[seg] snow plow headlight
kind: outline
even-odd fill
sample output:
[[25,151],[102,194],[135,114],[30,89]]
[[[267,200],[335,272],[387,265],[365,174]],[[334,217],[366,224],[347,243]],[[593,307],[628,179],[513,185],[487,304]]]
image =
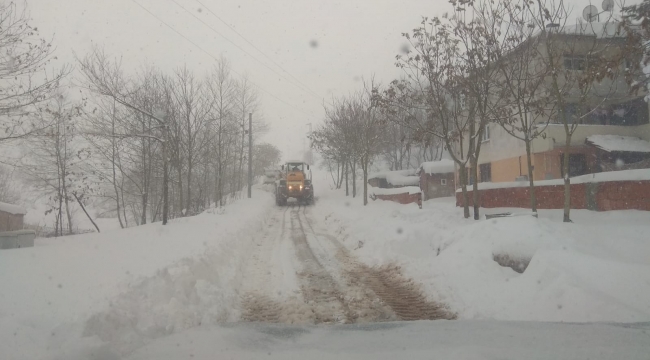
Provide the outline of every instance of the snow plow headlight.
[[288,189],[291,190],[292,188],[292,186],[289,186]]

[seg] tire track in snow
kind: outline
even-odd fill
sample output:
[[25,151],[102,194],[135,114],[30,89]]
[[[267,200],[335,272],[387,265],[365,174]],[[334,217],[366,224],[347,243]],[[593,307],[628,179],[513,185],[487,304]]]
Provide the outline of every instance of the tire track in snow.
[[411,279],[404,278],[398,265],[387,265],[376,268],[368,266],[357,260],[334,236],[324,233],[317,233],[307,215],[305,214],[306,223],[316,238],[323,237],[329,240],[336,250],[336,257],[340,262],[344,277],[351,286],[364,288],[372,290],[372,293],[390,308],[399,319],[407,321],[420,320],[455,319],[456,315],[451,312],[443,305],[428,300],[424,295],[418,285]]
[[[443,306],[428,300],[415,282],[403,277],[398,266],[370,267],[357,260],[332,234],[316,232],[310,217],[308,207],[292,203],[282,211],[282,222],[273,239],[268,239],[272,226],[256,240],[257,248],[251,256],[251,263],[248,268],[249,275],[243,277],[253,282],[244,288],[252,289],[242,296],[242,320],[277,323],[308,323],[315,324],[373,322],[403,320],[419,320],[452,319],[456,317]],[[296,296],[288,298],[278,297],[273,286],[280,287],[266,269],[290,266],[284,272],[293,272],[297,277],[293,281],[297,282],[302,297]],[[275,251],[292,252],[291,258],[275,259],[269,254]],[[291,249],[285,247],[290,243]],[[274,220],[277,225],[277,214]]]
[[343,294],[340,290],[336,282],[329,272],[325,269],[313,252],[306,238],[306,234],[300,216],[300,207],[295,211],[291,211],[291,237],[295,246],[296,256],[301,263],[302,269],[298,274],[304,299],[310,307],[313,314],[315,323],[348,323],[353,322],[354,317],[346,303],[343,300]]
[[[287,207],[282,211],[277,211],[269,228],[255,240],[255,247],[248,261],[243,280],[241,302],[241,320],[255,322],[288,323],[312,323],[312,317],[303,300],[299,298],[299,289],[295,279],[295,271],[291,266],[287,269],[282,265],[287,265],[283,259],[287,252],[291,253],[290,242],[286,237],[289,207]],[[294,292],[288,291],[291,287],[295,287]],[[277,226],[279,220],[281,225]]]

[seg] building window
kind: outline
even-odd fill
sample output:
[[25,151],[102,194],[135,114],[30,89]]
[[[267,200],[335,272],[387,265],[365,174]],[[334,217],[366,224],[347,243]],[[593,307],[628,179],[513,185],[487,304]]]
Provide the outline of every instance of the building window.
[[446,184],[447,186],[447,180],[443,178],[441,180],[441,185],[445,186]]
[[564,58],[564,67],[568,70],[584,70],[586,66],[586,57],[584,56],[579,56],[565,55]]
[[482,142],[485,142],[490,140],[490,130],[489,125],[486,125],[483,132],[482,137]]
[[491,163],[487,163],[485,164],[480,164],[479,167],[479,172],[480,182],[491,182]]

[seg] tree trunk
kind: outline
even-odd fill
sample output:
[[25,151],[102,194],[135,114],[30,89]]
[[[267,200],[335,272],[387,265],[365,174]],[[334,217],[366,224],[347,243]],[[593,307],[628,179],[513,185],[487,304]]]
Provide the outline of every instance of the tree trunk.
[[356,164],[355,162],[351,162],[352,181],[352,197],[355,198],[357,194],[356,183]]
[[367,180],[368,174],[368,160],[363,158],[362,162],[363,162],[362,166],[363,174],[363,182],[364,180],[363,187],[363,197],[364,195],[363,203],[365,207],[368,203],[368,183],[367,185],[368,178]]
[[191,191],[192,169],[193,164],[192,160],[192,156],[188,156],[188,161],[187,182],[187,192],[185,210],[186,208],[186,213],[190,210],[191,204]]
[[479,220],[480,215],[479,214],[479,210],[480,206],[479,202],[478,177],[478,168],[477,159],[471,156],[470,161],[470,165],[471,169],[470,170],[474,178],[473,185],[473,206],[474,220]]
[[[166,134],[164,139],[163,146],[163,207],[162,224],[165,225],[167,224],[169,207],[168,194],[169,189],[168,186],[169,181],[168,176],[169,171],[168,170],[168,146],[167,142],[168,138],[167,134]],[[165,129],[165,134],[167,133],[167,129]]]
[[349,188],[348,169],[349,165],[347,161],[344,162],[345,170],[345,186],[346,196],[349,196]]
[[61,192],[59,190],[59,198],[58,215],[58,219],[59,225],[58,223],[59,232],[60,236],[63,236],[63,215],[62,213],[63,201]]
[[572,222],[570,218],[571,197],[570,190],[569,158],[569,153],[572,134],[567,132],[566,137],[565,150],[563,156],[564,162],[563,160],[564,186],[564,207],[563,222]]
[[[148,146],[147,145],[148,141],[142,138],[142,155],[143,177],[142,189],[143,189],[142,197],[141,202],[142,200],[142,208],[141,219],[140,224],[143,225],[147,223],[147,219],[146,215],[147,213],[148,193],[149,189],[147,185],[148,178],[147,169],[147,150]],[[143,122],[143,134],[146,129],[144,121]],[[149,158],[149,163],[152,163],[151,158]]]
[[96,229],[99,234],[100,232],[100,230],[95,222],[88,213],[83,204],[77,196],[77,195],[73,193],[73,195],[86,215]]
[[118,220],[121,228],[125,227],[123,223],[122,218],[120,212],[120,196],[117,185],[116,172],[116,149],[115,126],[115,107],[116,103],[114,98],[112,113],[111,124],[112,129],[111,130],[112,160],[112,173],[113,185],[116,197],[116,208]]
[[466,166],[463,165],[459,166],[459,179],[461,184],[463,200],[464,214],[464,218],[469,218],[470,216],[469,205],[469,197],[467,191],[467,171]]
[[67,191],[64,186],[64,199],[66,210],[66,214],[68,222],[68,228],[69,234],[73,234],[73,223],[71,214],[70,210],[69,201],[67,193]]
[[529,181],[529,187],[530,195],[531,209],[533,213],[537,213],[537,206],[536,195],[533,176],[532,158],[531,151],[531,139],[525,139],[526,150],[527,160],[528,175]]

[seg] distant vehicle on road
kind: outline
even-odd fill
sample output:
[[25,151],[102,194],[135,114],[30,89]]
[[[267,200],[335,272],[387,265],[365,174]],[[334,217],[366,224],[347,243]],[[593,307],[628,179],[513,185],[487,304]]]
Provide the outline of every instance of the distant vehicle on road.
[[283,165],[281,175],[279,179],[276,183],[275,193],[276,197],[276,205],[281,206],[287,205],[287,198],[295,198],[299,203],[308,204],[313,203],[314,195],[310,167],[308,163],[297,161],[291,161]]

